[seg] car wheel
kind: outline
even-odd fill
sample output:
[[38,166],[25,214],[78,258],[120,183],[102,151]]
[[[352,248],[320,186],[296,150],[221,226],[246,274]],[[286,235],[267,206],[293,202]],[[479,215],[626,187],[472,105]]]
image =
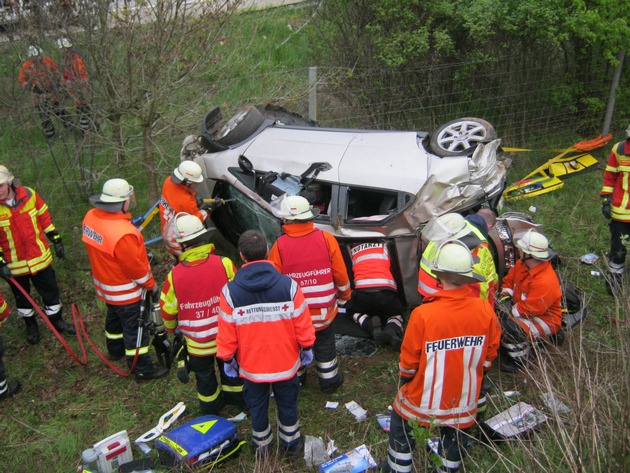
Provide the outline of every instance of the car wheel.
[[264,121],[264,117],[256,107],[248,107],[235,115],[219,130],[216,136],[216,141],[225,145],[232,145],[240,142],[251,136],[260,126]]
[[464,155],[471,151],[478,143],[491,141],[497,138],[496,132],[493,126],[485,120],[471,117],[467,117],[451,121],[439,127],[431,136],[430,145],[431,151],[437,155],[443,157]]

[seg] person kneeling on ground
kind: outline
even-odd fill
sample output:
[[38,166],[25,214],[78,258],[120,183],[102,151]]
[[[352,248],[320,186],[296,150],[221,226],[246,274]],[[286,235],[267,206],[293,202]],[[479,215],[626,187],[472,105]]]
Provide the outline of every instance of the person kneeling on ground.
[[502,357],[500,367],[502,371],[515,372],[524,367],[529,357],[531,342],[552,337],[557,334],[561,335],[562,313],[561,304],[562,294],[560,282],[551,261],[556,254],[549,246],[547,239],[544,235],[529,229],[516,243],[520,258],[504,278],[497,308],[503,330],[501,349]]

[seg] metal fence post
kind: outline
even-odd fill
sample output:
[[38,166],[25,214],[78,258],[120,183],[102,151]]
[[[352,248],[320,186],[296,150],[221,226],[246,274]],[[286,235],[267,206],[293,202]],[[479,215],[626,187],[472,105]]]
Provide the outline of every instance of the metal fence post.
[[317,120],[317,67],[312,65],[309,69],[309,119],[315,121]]
[[616,90],[619,84],[621,74],[623,67],[624,58],[625,54],[625,50],[623,50],[617,54],[618,65],[614,73],[613,79],[611,85],[608,103],[605,118],[602,134],[602,136],[606,136],[609,132],[616,99]]

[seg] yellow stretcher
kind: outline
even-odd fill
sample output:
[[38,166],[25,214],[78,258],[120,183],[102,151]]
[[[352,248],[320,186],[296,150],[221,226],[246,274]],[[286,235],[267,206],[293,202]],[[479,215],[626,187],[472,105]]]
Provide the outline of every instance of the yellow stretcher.
[[[582,141],[564,150],[548,150],[561,152],[531,172],[526,176],[504,190],[502,198],[506,200],[515,200],[543,194],[554,191],[563,187],[565,178],[584,172],[594,170],[598,162],[596,158],[586,152],[604,146],[613,138],[610,134],[604,137],[600,135],[594,139]],[[510,152],[535,151],[530,149],[512,148],[503,148],[503,151]]]

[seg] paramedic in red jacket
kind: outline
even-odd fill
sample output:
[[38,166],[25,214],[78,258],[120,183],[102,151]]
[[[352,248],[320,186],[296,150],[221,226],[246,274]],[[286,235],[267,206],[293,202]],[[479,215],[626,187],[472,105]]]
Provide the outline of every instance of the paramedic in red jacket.
[[222,288],[235,277],[236,269],[231,259],[214,254],[214,245],[209,242],[210,234],[200,219],[193,215],[181,213],[176,216],[177,241],[181,246],[180,263],[170,271],[163,286],[160,301],[161,312],[166,330],[172,334],[178,328],[184,337],[189,368],[195,373],[201,415],[211,414],[218,415],[225,402],[244,408],[242,380],[228,377],[224,374],[222,360],[217,359],[221,383],[217,382],[215,371],[216,339],[218,331],[219,298]]
[[354,278],[354,287],[350,301],[345,305],[346,313],[351,315],[353,319],[363,330],[367,332],[381,345],[390,345],[394,350],[399,351],[402,341],[403,321],[402,315],[404,308],[397,291],[397,285],[391,270],[391,258],[386,242],[365,242],[353,245],[350,249]]
[[401,349],[399,371],[402,386],[397,394],[393,407],[389,437],[388,460],[380,465],[383,472],[412,472],[415,441],[409,420],[427,429],[433,426],[439,427],[440,439],[438,451],[442,464],[436,471],[456,472],[460,467],[467,442],[467,430],[476,422],[477,404],[484,375],[497,355],[500,342],[500,325],[492,306],[485,300],[472,296],[468,284],[482,281],[483,277],[473,272],[473,258],[465,243],[455,240],[447,240],[438,247],[432,265],[433,271],[441,282],[442,289],[425,299],[424,303],[412,311]]
[[[281,273],[288,275],[298,282],[307,300],[316,334],[314,349],[315,359],[320,388],[325,393],[332,393],[343,384],[343,373],[339,370],[333,329],[331,325],[338,312],[337,298],[344,302],[350,299],[351,293],[349,279],[343,258],[337,241],[330,233],[314,228],[313,220],[318,213],[319,209],[312,209],[306,198],[299,196],[288,196],[281,202],[281,213],[284,223],[282,227],[284,234],[277,239],[270,252],[269,258]],[[306,370],[301,370],[300,377],[303,384],[306,380]]]
[[[131,222],[131,216],[128,212],[134,198],[133,186],[129,185],[124,179],[116,178],[106,181],[101,194],[89,199],[96,208],[89,210],[83,221],[83,241],[86,245],[97,297],[103,301],[107,307],[105,326],[107,348],[111,359],[119,359],[126,355],[127,366],[131,367],[137,351],[138,325],[143,289],[155,303],[159,298],[159,291],[152,274],[142,234]],[[135,378],[139,381],[155,379],[166,376],[169,370],[164,367],[156,367],[149,354],[150,342],[149,333],[145,329],[142,334],[135,371]]]
[[562,294],[559,279],[550,261],[556,254],[549,246],[547,238],[541,234],[529,229],[516,243],[520,258],[504,278],[497,308],[503,329],[502,353],[508,356],[502,356],[500,367],[503,371],[514,372],[524,367],[530,352],[531,342],[551,337],[561,332],[562,312],[561,304]]
[[[48,239],[52,244],[57,258],[64,258],[64,249],[61,237],[53,223],[47,204],[32,188],[21,186],[5,166],[0,165],[0,240],[0,276],[8,281],[12,277],[25,292],[30,295],[31,283],[40,295],[44,303],[44,312],[57,331],[68,334],[76,334],[75,328],[63,321],[60,293],[52,263],[53,259]],[[39,344],[40,336],[35,310],[24,294],[13,282],[9,282],[14,297],[18,314],[26,323],[27,342],[31,344]]]
[[278,413],[278,439],[288,457],[300,457],[303,449],[297,405],[299,391],[298,368],[313,361],[312,347],[315,337],[308,306],[297,282],[279,273],[267,258],[268,246],[264,236],[258,231],[250,230],[243,233],[239,239],[238,248],[244,264],[231,282],[224,287],[220,300],[219,332],[217,338],[217,357],[225,360],[225,374],[243,377],[245,399],[251,414],[253,443],[258,454],[265,455],[272,451],[271,445],[274,437],[268,419],[270,391],[274,394]]

